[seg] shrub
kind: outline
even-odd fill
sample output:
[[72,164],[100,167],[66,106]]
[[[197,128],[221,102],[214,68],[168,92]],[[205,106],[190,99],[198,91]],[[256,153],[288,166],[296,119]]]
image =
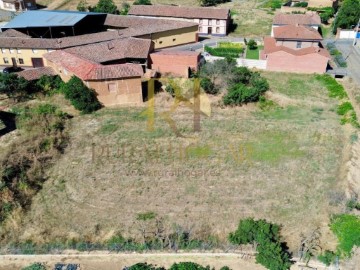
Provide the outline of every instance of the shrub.
[[316,75],[316,79],[322,83],[328,90],[329,92],[329,96],[341,99],[346,98],[348,97],[346,92],[345,91],[343,86],[336,81],[336,79],[335,79],[329,75],[325,74],[326,75]]
[[352,249],[356,246],[360,246],[360,219],[358,216],[347,214],[336,215],[332,217],[330,227],[333,232],[337,237],[339,242],[338,246],[338,250],[343,256],[350,257]]
[[35,263],[31,265],[24,268],[21,269],[23,270],[46,270],[46,267],[43,265],[39,263]]
[[348,112],[353,110],[353,107],[351,103],[347,101],[348,102],[345,102],[338,106],[337,110],[337,114],[342,116],[347,114]]
[[253,74],[247,67],[239,67],[235,69],[233,77],[231,81],[232,84],[242,83],[243,84],[249,84],[251,78]]
[[205,46],[205,51],[214,56],[221,57],[225,57],[229,56],[235,58],[236,58],[240,57],[240,53],[241,55],[244,51],[244,48],[230,47],[220,47],[214,48],[207,46]]
[[60,77],[58,76],[52,76],[44,75],[38,80],[37,80],[35,84],[39,91],[44,93],[47,94],[51,94],[51,92],[61,89],[63,84],[64,84]]
[[198,264],[191,262],[182,262],[180,263],[176,263],[171,266],[169,270],[210,270],[210,266],[204,267]]
[[356,209],[356,210],[360,210],[360,202],[358,202],[356,198],[354,198],[350,199],[349,201],[347,201],[346,205],[347,209],[351,211],[351,210]]
[[207,93],[210,94],[215,95],[219,93],[219,88],[215,86],[215,84],[208,78],[202,78],[200,84],[201,88]]
[[159,268],[158,268],[150,264],[144,263],[138,263],[134,265],[127,268],[129,270],[164,270],[166,269],[161,267]]
[[295,3],[294,6],[295,7],[307,7],[308,6],[308,2],[297,2],[299,3]]
[[15,101],[21,101],[30,97],[31,93],[31,90],[29,82],[23,78],[18,76],[18,75],[13,73],[9,74],[0,73],[0,94],[4,94]]
[[92,89],[89,89],[86,85],[85,87],[84,83],[78,78],[74,76],[63,86],[63,91],[65,95],[65,98],[69,99],[71,103],[75,108],[83,113],[90,113],[95,111],[101,108],[101,105],[96,96],[96,92]]
[[247,46],[250,50],[254,50],[257,49],[257,42],[255,40],[251,39],[250,39],[247,44]]
[[318,260],[325,264],[326,266],[330,266],[335,260],[336,259],[336,255],[333,251],[325,250],[324,253],[323,253],[318,256]]
[[137,0],[132,4],[137,5],[152,5],[151,0]]

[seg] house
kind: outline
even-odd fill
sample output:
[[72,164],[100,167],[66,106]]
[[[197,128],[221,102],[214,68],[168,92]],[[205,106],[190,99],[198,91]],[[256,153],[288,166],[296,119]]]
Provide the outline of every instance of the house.
[[139,104],[143,102],[142,95],[142,78],[144,71],[140,65],[131,63],[103,65],[62,50],[58,50],[44,55],[46,66],[52,68],[66,83],[73,75],[81,79],[87,87],[94,89],[98,95],[97,97],[104,106],[109,106],[127,104]]
[[231,20],[230,11],[229,9],[222,8],[200,7],[187,7],[164,5],[133,5],[130,9],[128,15],[157,18],[161,18],[171,20],[181,20],[198,23],[199,27],[198,31],[200,35],[226,36],[228,32]]
[[0,0],[0,9],[17,12],[20,11],[32,10],[37,9],[36,1],[34,0]]
[[300,25],[314,28],[314,29],[318,30],[321,24],[321,20],[319,15],[317,13],[311,12],[310,13],[304,14],[286,14],[280,13],[276,14],[273,20],[271,35],[272,37],[274,34],[274,28],[281,26],[290,25]]
[[321,47],[322,38],[318,31],[311,27],[300,25],[287,25],[274,28],[273,33],[273,37],[266,37],[264,40],[264,49],[261,53],[261,60],[267,60],[267,70],[274,71],[305,73],[325,73],[330,59],[330,55],[327,50]]
[[150,54],[150,61],[151,69],[154,70],[162,75],[169,75],[177,77],[183,77],[188,78],[191,72],[195,72],[199,70],[200,57],[200,53],[192,51],[174,51],[169,50],[156,52]]
[[[2,28],[4,32],[0,33],[0,66],[4,67],[11,66],[19,66],[25,68],[36,68],[44,66],[43,54],[57,50],[121,39],[132,37],[153,41],[154,49],[157,49],[196,42],[198,38],[198,26],[196,23],[183,21],[171,21],[159,19],[146,18],[142,18],[134,16],[127,16],[99,14],[94,14],[85,12],[31,11],[27,11],[17,17]],[[100,32],[91,33],[87,32],[96,30]],[[91,27],[88,26],[91,21]],[[41,16],[43,18],[35,18]],[[30,24],[28,20],[32,20]],[[42,39],[39,35],[43,35]]]

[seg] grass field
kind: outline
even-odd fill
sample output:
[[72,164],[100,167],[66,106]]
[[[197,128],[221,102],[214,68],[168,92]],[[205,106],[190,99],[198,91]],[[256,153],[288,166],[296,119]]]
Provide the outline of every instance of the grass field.
[[246,52],[246,58],[249,59],[254,59],[258,60],[259,58],[259,53],[261,49],[262,51],[263,47],[264,46],[258,46],[257,49],[253,50],[247,49]]
[[344,199],[341,172],[346,161],[343,154],[344,144],[350,140],[345,129],[339,123],[339,118],[334,111],[336,100],[328,97],[327,90],[311,75],[263,73],[268,78],[272,90],[268,95],[279,105],[272,110],[262,111],[254,105],[232,108],[214,106],[210,117],[201,117],[201,133],[192,133],[193,115],[190,110],[182,107],[173,115],[177,128],[186,136],[182,138],[176,137],[166,122],[161,119],[160,113],[172,104],[171,97],[164,93],[157,94],[156,107],[155,130],[151,132],[147,131],[148,120],[140,114],[147,108],[123,108],[103,109],[93,115],[83,115],[72,118],[71,143],[62,157],[47,173],[49,179],[34,199],[31,208],[21,220],[16,215],[10,220],[11,228],[6,232],[6,241],[31,239],[38,242],[74,238],[100,241],[119,231],[126,236],[138,236],[136,218],[138,214],[152,212],[165,219],[167,226],[172,227],[176,224],[191,229],[196,237],[204,238],[211,234],[223,241],[229,232],[234,229],[241,218],[249,217],[264,218],[283,225],[283,234],[291,249],[297,250],[301,233],[305,233],[320,227],[324,238],[323,247],[334,247],[328,225],[329,215],[337,211]]

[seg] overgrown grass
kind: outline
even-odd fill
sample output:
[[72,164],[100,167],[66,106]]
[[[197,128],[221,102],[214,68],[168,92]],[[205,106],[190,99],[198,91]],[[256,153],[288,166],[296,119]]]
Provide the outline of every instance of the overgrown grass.
[[348,96],[343,86],[336,81],[336,79],[335,79],[329,75],[316,75],[316,79],[322,83],[328,90],[329,92],[329,96],[334,98],[343,99],[348,98]]
[[346,257],[349,257],[354,246],[360,246],[360,219],[358,216],[346,214],[340,214],[342,215],[337,215],[332,218],[330,227],[333,232],[337,237],[339,242],[338,247],[338,251]]
[[240,57],[240,53],[241,55],[244,51],[244,48],[232,47],[220,47],[214,48],[207,46],[205,46],[205,51],[209,53],[214,56],[223,57],[229,57],[236,58]]

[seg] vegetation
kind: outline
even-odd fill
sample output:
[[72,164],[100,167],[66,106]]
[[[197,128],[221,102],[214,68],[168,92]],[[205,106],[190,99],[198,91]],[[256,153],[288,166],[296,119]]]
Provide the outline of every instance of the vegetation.
[[347,63],[345,59],[343,58],[342,54],[338,49],[337,51],[336,47],[334,43],[328,43],[327,46],[327,48],[332,56],[333,56],[334,60],[339,67],[347,67]]
[[256,50],[257,48],[257,42],[255,40],[251,39],[247,42],[247,48],[250,50]]
[[225,46],[213,48],[208,46],[205,46],[205,51],[209,53],[214,56],[223,57],[231,57],[236,58],[240,57],[241,54],[244,53],[244,48],[240,47],[223,47]]
[[160,268],[154,266],[150,264],[144,263],[138,263],[136,264],[131,266],[126,269],[131,270],[164,270],[166,269],[162,267],[158,267]]
[[39,92],[40,92],[46,95],[49,95],[61,89],[64,83],[63,82],[59,76],[53,76],[43,75],[40,79],[35,82],[35,85]]
[[127,15],[130,9],[130,4],[126,2],[123,2],[121,6],[120,13],[120,15]]
[[[190,262],[181,262],[179,263],[175,263],[168,269],[171,270],[210,270],[209,266],[204,267],[196,263]],[[127,268],[129,270],[166,270],[165,268],[161,267],[157,267],[150,264],[144,263],[139,263],[134,265]],[[229,267],[225,266],[220,269],[221,270],[231,270]]]
[[346,205],[347,209],[351,211],[351,210],[356,209],[356,210],[360,210],[360,202],[357,201],[357,198],[353,198],[351,199],[348,201],[347,201]]
[[263,48],[263,46],[257,46],[256,49],[250,50],[251,49],[246,50],[246,58],[249,59],[253,59],[258,60],[260,57],[260,50],[264,49]]
[[219,4],[229,2],[229,0],[198,0],[201,6],[215,6]]
[[46,267],[43,265],[39,263],[35,263],[31,265],[24,268],[21,269],[23,270],[46,270]]
[[83,12],[84,12],[88,11],[89,7],[89,6],[86,0],[80,0],[77,6],[77,10]]
[[201,88],[208,94],[210,94],[214,95],[218,94],[220,90],[211,80],[212,79],[207,78],[203,78],[200,83]]
[[307,7],[308,6],[308,2],[297,2],[299,3],[295,3],[294,7]]
[[63,87],[63,91],[65,95],[65,98],[69,99],[73,106],[78,110],[86,114],[91,113],[101,108],[101,105],[96,96],[96,92],[92,89],[90,89],[77,77],[73,76]]
[[44,176],[44,170],[48,165],[67,145],[68,137],[64,131],[68,116],[59,110],[57,107],[50,104],[41,104],[33,107],[21,107],[14,110],[17,115],[17,127],[25,134],[31,134],[24,137],[20,146],[14,147],[6,154],[4,159],[0,162],[0,190],[4,196],[1,197],[2,208],[0,208],[0,221],[4,221],[9,214],[17,207],[25,208],[29,206],[32,196],[38,192],[41,188],[42,184],[46,179]]
[[330,227],[333,232],[337,237],[339,242],[338,247],[338,252],[342,255],[346,257],[350,257],[352,249],[356,246],[360,246],[360,218],[355,215],[345,214],[336,215],[332,217]]
[[241,245],[248,244],[252,244],[256,245],[257,254],[256,257],[256,262],[271,270],[285,270],[289,269],[291,265],[290,256],[284,246],[284,244],[280,242],[280,226],[270,223],[265,220],[256,220],[249,218],[240,221],[237,230],[229,235],[229,239],[231,243]]
[[334,261],[335,263],[336,255],[333,251],[325,250],[323,253],[318,256],[318,260],[325,264],[326,266],[330,266]]
[[264,2],[261,6],[263,8],[270,8],[274,10],[277,9],[281,8],[281,7],[283,3],[283,1],[281,0],[268,0]]
[[152,5],[151,0],[135,0],[133,4],[136,5]]
[[224,96],[223,100],[225,105],[241,105],[246,103],[259,101],[260,97],[269,89],[269,85],[266,79],[261,77],[259,73],[250,71],[246,68],[242,67],[236,69],[236,75],[233,81],[233,84],[228,91],[228,93]]
[[334,22],[334,35],[336,32],[337,28],[346,29],[351,29],[357,24],[360,17],[360,0],[344,0],[338,12],[338,14],[335,21]]
[[114,14],[119,14],[119,12],[116,5],[115,4],[113,0],[99,0],[99,1],[95,7],[91,7],[90,10],[91,11],[103,13]]
[[23,101],[24,100],[28,98],[31,94],[32,90],[28,81],[14,73],[8,74],[4,73],[0,73],[0,94],[5,94],[15,102]]

